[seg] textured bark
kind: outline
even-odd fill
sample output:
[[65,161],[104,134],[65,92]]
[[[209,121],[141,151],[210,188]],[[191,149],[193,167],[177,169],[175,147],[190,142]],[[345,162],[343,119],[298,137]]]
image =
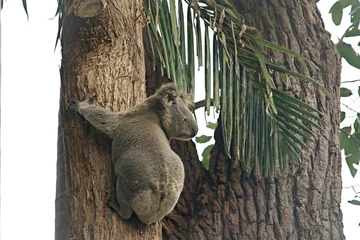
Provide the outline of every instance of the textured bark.
[[75,15],[79,1],[65,1],[65,20],[61,39],[62,49],[61,84],[58,145],[56,214],[56,228],[55,239],[59,240],[76,239],[161,239],[161,224],[157,223],[150,226],[143,225],[134,217],[129,221],[125,222],[108,208],[107,202],[114,189],[114,177],[110,151],[110,140],[104,135],[98,132],[79,115],[71,111],[67,106],[67,100],[71,97],[78,99],[84,99],[86,95],[90,96],[97,95],[97,100],[93,103],[116,111],[120,111],[133,106],[145,99],[145,74],[144,55],[142,37],[143,20],[142,15],[142,2],[138,0],[129,1],[125,0],[119,1],[106,1],[101,12],[90,10],[99,14],[93,18],[81,18]]
[[[341,185],[341,166],[338,131],[339,125],[339,104],[340,60],[325,30],[314,1],[286,0],[261,0],[255,1],[237,0],[234,4],[245,16],[247,25],[255,27],[264,38],[299,52],[314,61],[318,68],[279,53],[269,52],[275,60],[296,71],[307,74],[324,83],[330,93],[328,97],[311,84],[291,78],[291,87],[288,93],[302,99],[324,113],[324,132],[316,132],[318,137],[315,143],[306,142],[310,148],[302,153],[302,162],[297,166],[290,166],[287,173],[278,177],[264,178],[241,171],[239,163],[225,157],[220,129],[215,132],[216,144],[211,153],[210,170],[206,171],[198,160],[194,143],[171,141],[172,148],[179,154],[185,165],[185,186],[175,210],[163,219],[162,235],[166,239],[344,239],[340,207]],[[62,44],[63,54],[59,125],[57,198],[56,203],[56,239],[161,239],[161,224],[157,223],[148,227],[142,225],[133,217],[131,221],[125,223],[109,210],[106,203],[113,191],[114,178],[110,157],[110,141],[102,134],[94,130],[83,118],[67,109],[66,102],[69,97],[82,98],[86,95],[98,95],[96,104],[118,111],[132,106],[145,98],[143,46],[141,32],[141,1],[107,1],[107,7],[95,18],[82,19],[71,14],[67,16],[64,24]],[[167,79],[152,71],[150,55],[146,54],[147,93],[150,94]],[[67,8],[74,5],[70,2],[65,2]]]
[[[297,97],[323,112],[324,132],[317,131],[317,142],[307,142],[309,149],[303,151],[302,162],[298,165],[291,165],[285,174],[268,178],[252,175],[241,170],[238,163],[226,157],[223,150],[221,130],[215,132],[216,144],[212,151],[209,172],[205,171],[192,155],[193,149],[192,143],[179,143],[174,145],[184,162],[186,170],[186,184],[180,200],[174,212],[164,219],[163,238],[168,239],[344,239],[340,206],[341,190],[341,159],[339,145],[339,91],[341,67],[340,59],[324,28],[321,16],[314,1],[294,0],[262,0],[254,1],[238,0],[233,3],[245,16],[247,25],[258,29],[259,36],[301,53],[315,63],[316,67],[280,53],[268,52],[276,61],[293,70],[310,76],[323,83],[329,92],[329,97],[313,85],[290,77],[291,84],[287,93]],[[281,89],[281,81],[276,78],[277,83]]]

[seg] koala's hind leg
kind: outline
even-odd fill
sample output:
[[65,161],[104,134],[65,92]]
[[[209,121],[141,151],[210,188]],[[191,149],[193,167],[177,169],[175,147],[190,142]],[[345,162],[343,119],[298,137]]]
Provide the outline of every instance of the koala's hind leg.
[[118,122],[119,118],[119,113],[114,113],[106,109],[99,106],[90,105],[87,101],[83,101],[81,102],[77,100],[73,99],[69,99],[68,104],[70,108],[71,109],[79,113],[84,116],[86,120],[87,120],[95,127],[106,134],[111,138],[113,138],[113,132]]
[[124,203],[119,204],[115,198],[110,198],[108,202],[109,207],[120,216],[123,220],[127,220],[128,219],[132,216],[132,210],[129,206]]
[[131,207],[125,202],[125,197],[122,192],[121,189],[121,187],[119,179],[117,179],[116,188],[116,199],[114,198],[109,199],[109,201],[108,203],[110,208],[112,208],[121,218],[125,220],[129,219],[132,215],[133,211]]

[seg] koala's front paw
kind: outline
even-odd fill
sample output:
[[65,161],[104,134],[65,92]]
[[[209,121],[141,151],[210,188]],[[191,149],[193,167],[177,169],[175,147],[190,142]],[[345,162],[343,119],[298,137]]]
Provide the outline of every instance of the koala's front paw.
[[79,101],[72,98],[71,97],[68,101],[68,105],[70,109],[74,111],[78,111],[78,109]]

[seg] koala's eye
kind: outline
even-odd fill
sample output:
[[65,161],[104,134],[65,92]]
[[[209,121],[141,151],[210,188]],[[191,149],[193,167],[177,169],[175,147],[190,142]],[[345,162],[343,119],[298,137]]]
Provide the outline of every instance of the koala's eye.
[[168,99],[169,101],[173,101],[175,99],[175,95],[171,93],[168,94]]

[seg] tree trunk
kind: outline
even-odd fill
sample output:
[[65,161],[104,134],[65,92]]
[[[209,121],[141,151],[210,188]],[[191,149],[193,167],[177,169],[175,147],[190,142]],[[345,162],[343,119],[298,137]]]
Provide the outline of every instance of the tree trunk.
[[[285,1],[275,0],[260,0],[256,1],[238,0],[233,3],[245,16],[246,24],[259,30],[259,34],[266,39],[299,52],[314,62],[316,67],[280,53],[268,52],[276,61],[293,70],[310,76],[323,83],[329,92],[329,97],[313,85],[290,77],[290,88],[287,93],[296,96],[322,112],[325,121],[323,133],[318,131],[315,143],[307,142],[309,149],[302,152],[302,162],[298,165],[290,165],[287,173],[273,177],[254,176],[239,169],[239,163],[227,158],[224,153],[221,132],[218,128],[215,132],[216,144],[212,151],[209,171],[205,171],[192,155],[194,147],[192,143],[174,143],[173,147],[178,150],[184,162],[186,170],[185,187],[176,209],[164,219],[163,238],[168,239],[335,239],[344,239],[340,206],[341,196],[341,158],[339,146],[339,126],[340,100],[339,91],[341,67],[340,59],[333,44],[324,28],[320,13],[314,1],[292,0]],[[281,81],[276,79],[278,86],[281,87]]]
[[75,1],[64,1],[63,26],[61,43],[62,47],[61,85],[58,140],[57,189],[56,204],[55,239],[59,240],[78,239],[161,239],[161,224],[157,223],[150,226],[143,225],[134,217],[129,221],[123,221],[108,208],[107,201],[113,192],[115,183],[110,151],[110,140],[104,135],[98,132],[79,115],[71,111],[67,106],[67,100],[71,97],[82,100],[87,96],[97,96],[95,104],[117,111],[123,110],[133,106],[145,99],[145,75],[144,54],[142,38],[142,29],[145,23],[142,13],[142,0],[130,1],[125,0],[93,1],[73,0]]
[[[269,52],[275,60],[296,71],[307,74],[324,83],[330,93],[328,97],[311,84],[291,78],[291,88],[288,93],[302,99],[324,113],[324,132],[317,132],[317,142],[308,143],[310,150],[304,150],[301,163],[297,166],[290,166],[286,174],[268,178],[252,175],[239,169],[239,163],[227,158],[224,153],[221,131],[215,131],[216,144],[213,148],[209,171],[205,170],[198,159],[194,142],[171,141],[172,147],[181,157],[185,166],[185,186],[175,210],[163,220],[163,229],[159,223],[146,227],[133,218],[128,222],[123,221],[107,207],[107,200],[113,192],[114,178],[110,156],[110,141],[102,134],[96,131],[79,115],[68,110],[66,102],[69,97],[81,99],[88,95],[97,95],[96,104],[118,111],[131,107],[145,98],[143,47],[141,29],[145,21],[141,14],[141,1],[124,1],[108,1],[104,10],[101,2],[89,11],[85,11],[81,1],[65,2],[66,16],[63,29],[62,42],[63,57],[61,71],[61,89],[59,123],[57,194],[56,205],[56,239],[160,239],[162,234],[164,239],[344,239],[340,207],[341,185],[341,166],[338,131],[339,127],[339,105],[340,59],[324,28],[314,1],[287,0],[261,0],[255,1],[237,0],[234,4],[245,16],[247,25],[257,28],[264,38],[299,52],[314,61],[317,68],[278,53]],[[148,93],[152,93],[165,80],[149,67],[150,55],[146,53]]]

